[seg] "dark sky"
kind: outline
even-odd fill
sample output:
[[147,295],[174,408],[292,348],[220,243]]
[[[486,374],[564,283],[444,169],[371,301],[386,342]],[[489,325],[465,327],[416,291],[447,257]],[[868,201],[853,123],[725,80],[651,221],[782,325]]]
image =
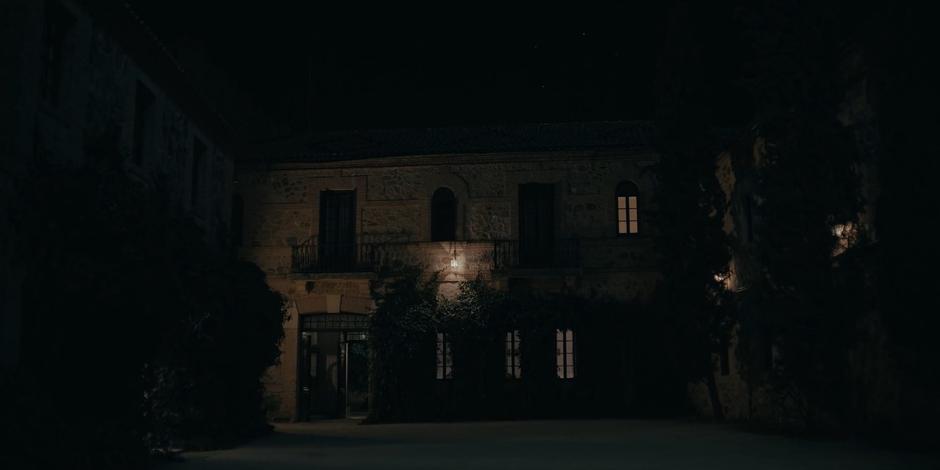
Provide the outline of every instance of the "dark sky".
[[316,2],[226,2],[179,0],[129,0],[147,22],[174,48],[203,44],[209,61],[228,75],[249,96],[277,119],[286,119],[295,127],[331,128],[421,127],[524,122],[643,119],[651,117],[656,63],[665,33],[667,8],[660,5],[647,6],[627,5],[615,9],[546,11],[542,9],[508,11],[469,3],[438,10],[377,10],[365,3],[328,11]]

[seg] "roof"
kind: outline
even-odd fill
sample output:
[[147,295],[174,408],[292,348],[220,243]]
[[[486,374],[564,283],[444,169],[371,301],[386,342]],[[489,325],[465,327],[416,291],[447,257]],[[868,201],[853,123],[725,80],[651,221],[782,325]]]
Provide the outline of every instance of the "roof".
[[597,122],[548,123],[468,127],[421,128],[315,132],[258,146],[250,152],[251,159],[278,162],[326,162],[380,157],[538,151],[623,149],[647,150],[652,148],[652,123],[648,121],[603,121]]

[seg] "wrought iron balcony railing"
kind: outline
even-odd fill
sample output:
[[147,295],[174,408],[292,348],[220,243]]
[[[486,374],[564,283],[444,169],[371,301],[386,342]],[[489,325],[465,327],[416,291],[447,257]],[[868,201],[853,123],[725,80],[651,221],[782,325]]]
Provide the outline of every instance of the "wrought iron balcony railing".
[[[319,244],[316,236],[292,247],[291,270],[298,273],[374,272],[386,266],[416,262],[433,265],[440,262],[441,242],[380,242]],[[511,269],[530,269],[575,268],[581,266],[581,245],[579,239],[561,239],[535,246],[515,240],[458,241],[461,253],[465,255],[468,248],[474,253],[473,266],[501,271]],[[464,255],[460,257],[465,261],[470,261]],[[450,252],[444,249],[447,257]]]
[[494,270],[499,271],[514,268],[526,269],[531,268],[576,268],[581,266],[581,252],[579,239],[573,238],[571,239],[557,239],[540,244],[526,243],[519,240],[500,240],[494,242],[493,261]]

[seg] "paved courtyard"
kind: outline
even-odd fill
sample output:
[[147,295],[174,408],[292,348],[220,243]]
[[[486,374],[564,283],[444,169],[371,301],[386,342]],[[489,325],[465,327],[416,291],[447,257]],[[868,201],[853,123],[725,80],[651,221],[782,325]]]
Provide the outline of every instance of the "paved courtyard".
[[166,469],[193,470],[206,469],[447,469],[491,468],[498,469],[705,469],[940,469],[936,456],[869,448],[853,442],[808,440],[744,432],[729,426],[672,421],[610,420],[573,421],[537,421],[363,425],[351,420],[336,420],[305,424],[286,424],[277,426],[276,433],[235,449],[185,454],[185,461],[166,464]]

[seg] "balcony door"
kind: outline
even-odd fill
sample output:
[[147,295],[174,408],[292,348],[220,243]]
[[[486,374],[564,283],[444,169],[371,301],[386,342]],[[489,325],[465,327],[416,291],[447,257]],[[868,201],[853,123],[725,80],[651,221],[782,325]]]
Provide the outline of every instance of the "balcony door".
[[320,196],[320,214],[318,244],[319,263],[321,268],[328,271],[351,271],[355,266],[355,191],[321,191]]
[[522,267],[534,267],[547,266],[551,264],[555,241],[554,198],[554,184],[547,184],[530,183],[519,185],[519,262]]

